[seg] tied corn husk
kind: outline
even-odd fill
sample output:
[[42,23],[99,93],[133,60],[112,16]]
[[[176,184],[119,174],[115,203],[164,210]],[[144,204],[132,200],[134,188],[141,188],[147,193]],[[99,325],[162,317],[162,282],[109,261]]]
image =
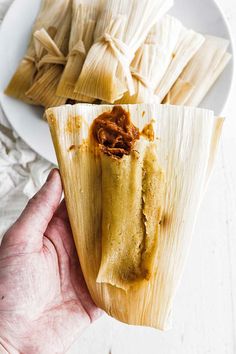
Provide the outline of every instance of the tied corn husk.
[[106,0],[97,22],[94,37],[94,42],[87,56],[79,78],[75,87],[75,92],[90,97],[112,103],[121,98],[126,91],[129,91],[132,96],[135,92],[132,77],[130,70],[130,64],[134,57],[136,51],[144,41],[149,31],[152,27],[168,10],[172,5],[172,0],[141,0],[138,2],[135,0],[126,1],[118,0]]
[[99,9],[100,0],[73,0],[72,15],[72,22],[70,38],[69,45],[69,51],[67,63],[65,67],[64,71],[57,89],[57,95],[62,97],[85,101],[92,99],[90,98],[82,97],[78,94],[74,93],[75,85],[81,72],[86,56],[93,42],[93,36]]
[[188,105],[194,106],[198,106],[204,98],[210,89],[219,77],[227,65],[231,58],[231,54],[227,53],[227,49],[229,45],[229,41],[222,38],[211,36],[206,36],[205,42],[183,71],[169,92],[165,99],[165,103]]
[[[31,38],[26,54],[20,63],[8,86],[4,92],[8,95],[20,99],[28,103],[34,104],[32,103],[38,104],[38,102],[34,102],[28,97],[25,94],[31,86],[37,73],[37,64],[45,53],[42,49],[41,51],[36,51],[34,38],[32,33]],[[57,34],[64,20],[68,5],[70,0],[43,0],[41,6],[40,10],[33,27],[33,33],[43,28],[49,33],[52,38]]]
[[44,28],[34,33],[35,42],[39,51],[44,49],[45,54],[41,59],[38,65],[39,69],[33,84],[26,93],[28,97],[39,104],[45,107],[58,106],[66,103],[66,98],[57,96],[56,91],[67,60],[69,38],[70,34],[72,13],[72,4],[70,0],[68,4],[63,23],[53,39],[50,36]]
[[[147,178],[151,178],[154,184],[147,195],[157,198],[151,209],[158,221],[158,210],[161,211],[161,223],[151,246],[152,252],[149,278],[136,283],[120,281],[120,272],[127,264],[124,259],[124,249],[128,250],[127,259],[128,263],[135,259],[138,233],[132,241],[133,232],[138,228],[138,223],[131,226],[131,221],[137,221],[137,207],[136,202],[140,203],[140,170],[130,155],[114,162],[113,158],[103,154],[90,144],[90,127],[94,119],[102,113],[111,111],[111,106],[78,104],[73,106],[68,105],[50,109],[46,113],[50,128],[64,186],[66,202],[75,241],[85,279],[92,297],[97,305],[119,320],[129,324],[150,326],[164,330],[170,327],[170,314],[174,298],[183,270],[190,244],[197,211],[211,171],[216,153],[223,120],[215,118],[212,111],[187,107],[151,104],[133,105],[122,105],[124,109],[129,112],[133,124],[141,130],[148,124],[152,124],[155,137],[153,144],[142,139],[137,141],[133,154],[137,151],[137,161],[143,161],[143,151],[148,154],[148,164],[151,171],[147,169]],[[160,188],[163,184],[163,172],[165,181],[163,197]],[[127,233],[121,243],[118,235],[126,233],[127,225]],[[153,169],[159,174],[159,179],[152,173]],[[150,206],[151,198],[146,203]],[[154,152],[153,157],[148,150]]]
[[162,20],[155,24],[149,33],[144,43],[137,51],[131,64],[132,72],[131,70],[135,88],[135,93],[132,97],[127,91],[124,95],[117,103],[127,104],[142,103],[160,103],[159,99],[155,94],[155,89],[165,73],[172,59],[172,56],[177,44],[182,28],[182,24],[176,19],[168,15],[165,15]]
[[156,88],[155,93],[159,98],[161,103],[171,88],[186,66],[196,53],[203,44],[205,40],[204,36],[191,30],[186,29],[183,25],[182,29],[182,33],[180,35],[179,40],[173,53],[171,61],[161,81],[157,84]]

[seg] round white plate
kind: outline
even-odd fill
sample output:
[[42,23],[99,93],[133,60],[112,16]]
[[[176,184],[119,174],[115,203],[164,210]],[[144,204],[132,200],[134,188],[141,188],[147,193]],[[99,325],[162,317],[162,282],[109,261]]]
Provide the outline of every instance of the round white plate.
[[[6,96],[3,92],[18,65],[19,62],[24,55],[31,32],[32,25],[38,12],[39,7],[41,0],[15,0],[8,12],[2,24],[0,35],[0,71],[1,75],[0,82],[0,100],[5,113],[12,126],[21,138],[39,154],[51,162],[56,163],[56,159],[48,127],[46,122],[42,120],[43,109],[31,106],[19,101]],[[175,16],[181,20],[186,26],[202,33],[220,36],[229,39],[231,43],[230,51],[232,52],[232,42],[227,23],[220,9],[213,0],[175,0],[175,6],[170,12]],[[201,106],[207,108],[212,109],[219,115],[222,111],[230,91],[233,74],[233,59],[225,71],[207,97],[204,101]]]

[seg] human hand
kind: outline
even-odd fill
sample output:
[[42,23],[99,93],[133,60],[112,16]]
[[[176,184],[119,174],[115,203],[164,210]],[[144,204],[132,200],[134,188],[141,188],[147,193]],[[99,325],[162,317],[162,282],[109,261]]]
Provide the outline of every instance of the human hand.
[[0,342],[9,354],[19,353],[28,354],[65,353],[72,343],[85,328],[100,316],[100,311],[94,304],[87,289],[81,270],[73,240],[65,204],[63,201],[59,206],[62,194],[62,188],[60,176],[58,170],[53,170],[41,190],[32,198],[16,223],[8,230],[3,239],[0,249]]

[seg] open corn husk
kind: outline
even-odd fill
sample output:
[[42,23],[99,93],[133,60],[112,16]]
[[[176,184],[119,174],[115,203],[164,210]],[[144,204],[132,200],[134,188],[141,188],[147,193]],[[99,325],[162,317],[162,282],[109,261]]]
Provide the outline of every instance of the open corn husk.
[[154,103],[152,102],[160,103],[159,99],[155,94],[155,89],[164,75],[171,60],[182,30],[182,25],[180,21],[168,15],[165,15],[162,20],[153,26],[144,43],[137,51],[131,65],[131,72],[134,83],[135,90],[135,94],[131,96],[128,91],[124,95],[117,103],[127,104],[140,103]]
[[101,2],[100,0],[73,0],[72,15],[72,22],[70,38],[69,45],[69,50],[67,63],[57,89],[57,95],[62,97],[79,100],[85,101],[91,100],[91,98],[82,97],[78,94],[74,93],[75,85],[81,72],[86,56],[93,42],[93,36],[99,9],[99,6]]
[[[179,106],[157,105],[122,105],[123,109],[129,112],[132,123],[141,130],[148,130],[152,141],[141,138],[135,142],[132,153],[118,160],[103,153],[91,140],[91,126],[96,118],[105,112],[110,112],[113,107],[106,105],[93,105],[80,104],[72,106],[68,105],[47,110],[46,114],[49,124],[64,186],[65,197],[73,233],[84,276],[92,297],[97,305],[119,320],[130,324],[150,326],[161,329],[169,328],[173,299],[181,277],[188,252],[198,209],[215,156],[223,120],[215,118],[212,111]],[[140,196],[140,166],[145,160],[148,167],[143,166],[148,183],[153,188],[146,188],[142,183],[142,188],[146,196],[141,207],[146,238],[145,242],[149,240],[148,234],[153,234],[153,225],[156,229],[147,250],[152,251],[148,266],[149,272],[147,277],[127,277],[122,278],[120,274],[127,274],[127,265],[131,273],[136,259],[137,239],[133,231],[139,228]],[[156,221],[162,220],[158,228],[152,215],[156,215]],[[152,197],[155,201],[152,208]],[[146,160],[142,159],[146,152]],[[164,194],[162,190],[164,180]]]
[[205,42],[183,71],[169,92],[164,101],[166,103],[198,106],[206,95],[212,86],[224,70],[231,58],[231,54],[227,53],[227,49],[229,45],[229,41],[222,38],[207,36]]
[[136,51],[144,41],[150,29],[168,10],[173,4],[172,0],[141,0],[137,2],[136,0],[125,1],[119,0],[106,0],[103,7],[97,22],[94,37],[94,43],[89,51],[80,75],[75,87],[75,92],[90,97],[112,103],[123,97],[124,92],[129,91],[132,96],[135,92],[132,77],[130,70],[130,64],[134,57]]
[[56,92],[65,65],[67,61],[68,47],[71,26],[72,8],[72,4],[70,0],[67,7],[67,10],[64,16],[64,20],[60,28],[53,39],[44,28],[34,33],[34,39],[39,51],[44,50],[44,55],[41,59],[38,65],[38,71],[33,84],[26,93],[29,98],[41,105],[45,107],[58,106],[66,103],[66,98],[58,96]]
[[161,103],[171,88],[186,66],[196,53],[203,44],[205,40],[204,36],[191,30],[186,29],[183,25],[182,32],[179,37],[179,40],[173,53],[171,61],[161,81],[157,84],[156,88],[155,93],[159,98]]
[[[38,102],[35,102],[25,95],[26,91],[30,88],[33,83],[35,76],[37,73],[37,64],[45,53],[41,50],[36,52],[35,44],[33,35],[32,35],[26,54],[19,65],[8,86],[4,92],[8,95],[17,98],[29,103],[34,104],[32,103],[38,104]],[[68,5],[70,0],[42,0],[42,2],[40,10],[33,27],[33,33],[43,28],[49,33],[52,38],[57,34],[60,29],[61,25],[64,20]]]

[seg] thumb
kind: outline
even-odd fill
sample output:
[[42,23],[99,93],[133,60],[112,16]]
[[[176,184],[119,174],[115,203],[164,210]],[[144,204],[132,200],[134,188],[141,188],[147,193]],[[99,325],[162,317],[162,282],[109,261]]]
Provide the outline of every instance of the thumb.
[[17,221],[13,225],[9,230],[5,236],[5,241],[3,238],[3,243],[9,241],[11,245],[17,244],[28,243],[32,244],[42,245],[43,235],[59,204],[61,199],[62,193],[62,187],[60,175],[58,170],[56,168],[50,172],[46,182],[36,195],[29,201],[26,207]]

